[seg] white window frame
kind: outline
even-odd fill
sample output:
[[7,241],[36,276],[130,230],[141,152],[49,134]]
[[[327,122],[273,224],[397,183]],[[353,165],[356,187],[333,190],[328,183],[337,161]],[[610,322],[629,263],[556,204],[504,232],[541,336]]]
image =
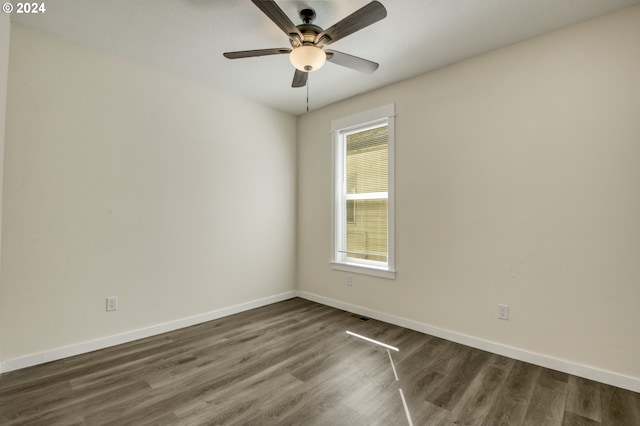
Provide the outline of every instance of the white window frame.
[[[332,214],[331,269],[370,275],[391,279],[395,279],[395,227],[394,154],[394,145],[395,105],[391,103],[383,106],[332,121],[331,125],[332,153]],[[346,135],[355,131],[363,131],[386,124],[388,128],[388,189],[387,193],[388,207],[388,232],[387,241],[388,247],[387,262],[374,261],[363,259],[349,258],[344,251],[346,234],[346,197],[345,184]],[[383,197],[384,193],[377,194],[366,194],[367,198]],[[351,195],[348,199],[355,199],[360,195]]]

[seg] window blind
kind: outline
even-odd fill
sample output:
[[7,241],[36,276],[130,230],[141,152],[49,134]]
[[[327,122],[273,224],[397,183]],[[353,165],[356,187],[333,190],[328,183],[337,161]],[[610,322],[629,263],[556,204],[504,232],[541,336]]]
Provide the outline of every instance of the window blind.
[[388,128],[387,125],[346,135],[346,191],[345,198],[347,215],[346,244],[346,253],[348,257],[387,262],[388,237]]

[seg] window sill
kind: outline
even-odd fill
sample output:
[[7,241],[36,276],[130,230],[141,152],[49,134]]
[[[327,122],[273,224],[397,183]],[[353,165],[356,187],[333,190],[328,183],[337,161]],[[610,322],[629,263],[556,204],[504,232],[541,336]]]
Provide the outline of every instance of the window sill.
[[369,275],[389,279],[395,279],[396,271],[392,270],[378,268],[360,265],[351,263],[347,263],[331,262],[331,269],[338,270],[360,274]]

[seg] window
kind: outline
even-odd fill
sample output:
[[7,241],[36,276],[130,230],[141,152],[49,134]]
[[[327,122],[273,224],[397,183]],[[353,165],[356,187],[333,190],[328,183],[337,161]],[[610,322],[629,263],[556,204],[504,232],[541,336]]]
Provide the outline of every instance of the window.
[[395,278],[394,262],[393,187],[394,105],[391,104],[352,116],[333,121],[332,125],[334,177],[333,218],[333,239],[332,268],[390,278]]

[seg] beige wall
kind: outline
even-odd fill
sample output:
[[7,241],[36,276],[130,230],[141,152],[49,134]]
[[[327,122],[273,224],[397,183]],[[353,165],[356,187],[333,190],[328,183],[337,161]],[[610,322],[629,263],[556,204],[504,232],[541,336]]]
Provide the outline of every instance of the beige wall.
[[[640,7],[635,7],[450,66],[307,114],[299,119],[298,288],[302,291],[522,350],[640,379],[640,49]],[[345,272],[330,270],[330,121],[391,102],[396,103],[396,280],[355,275],[351,287],[345,285]],[[511,305],[510,321],[497,320],[498,303]]]
[[[68,43],[14,24],[11,31],[6,147],[5,154],[1,284],[0,289],[0,361],[159,324],[294,290],[295,286],[295,230],[296,118],[160,71]],[[119,311],[105,313],[106,296],[119,296]]]
[[[11,27],[9,15],[10,14],[0,14],[0,239],[1,237],[2,209],[2,182],[4,159],[4,148],[6,107],[7,81],[9,57],[9,53],[10,29]],[[0,339],[0,361],[4,345],[2,339]],[[0,281],[0,299],[2,296],[2,287]],[[2,304],[0,301],[0,318],[1,316]],[[1,262],[0,264],[0,272],[1,270]]]

